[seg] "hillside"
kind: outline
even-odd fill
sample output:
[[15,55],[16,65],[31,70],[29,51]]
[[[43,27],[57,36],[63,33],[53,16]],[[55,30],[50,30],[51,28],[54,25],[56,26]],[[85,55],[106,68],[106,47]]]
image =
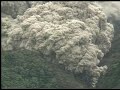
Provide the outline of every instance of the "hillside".
[[[1,9],[2,7],[1,14],[2,14],[1,19],[2,34],[1,35],[2,44],[1,51],[1,87],[4,89],[46,89],[44,88],[51,89],[93,89],[91,88],[98,89],[107,89],[120,88],[120,20],[119,18],[120,14],[119,9],[120,11],[119,3],[111,2],[97,2],[99,3],[93,2],[78,2],[80,1],[74,2],[53,2],[37,1],[39,2],[33,1],[17,1],[13,2],[7,1],[1,3]],[[105,5],[108,4],[108,7]]]

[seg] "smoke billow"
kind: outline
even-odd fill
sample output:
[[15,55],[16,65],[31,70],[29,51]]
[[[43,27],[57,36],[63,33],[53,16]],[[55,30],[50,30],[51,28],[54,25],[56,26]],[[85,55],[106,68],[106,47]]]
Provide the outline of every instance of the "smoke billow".
[[113,37],[113,32],[114,28],[113,28],[112,24],[111,24],[107,22],[107,18],[102,9],[102,8],[93,2],[81,2],[77,1],[79,2],[50,2],[43,4],[36,4],[26,10],[23,15],[19,16],[19,14],[16,19],[12,20],[12,22],[10,18],[3,18],[2,21],[2,29],[4,34],[5,34],[2,40],[2,46],[3,50],[7,50],[8,49],[12,50],[20,48],[22,48],[30,50],[36,50],[42,53],[46,56],[50,56],[50,59],[53,53],[55,53],[55,55],[54,60],[55,60],[60,64],[64,65],[65,69],[71,71],[75,73],[83,73],[84,71],[88,72],[86,74],[91,77],[91,84],[94,88],[97,81],[100,76],[100,75],[105,73],[107,69],[107,66],[98,66],[104,55],[104,54],[108,52],[111,46],[111,42]]
[[108,18],[115,19],[116,20],[120,20],[120,2],[116,1],[113,1],[109,2],[105,1],[103,2],[98,2],[103,8],[104,13],[106,14]]

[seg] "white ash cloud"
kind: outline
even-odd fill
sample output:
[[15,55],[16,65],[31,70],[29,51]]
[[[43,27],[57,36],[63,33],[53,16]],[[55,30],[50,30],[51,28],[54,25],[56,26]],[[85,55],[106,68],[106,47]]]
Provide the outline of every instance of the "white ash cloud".
[[112,18],[110,19],[120,20],[120,2],[118,1],[111,1],[107,2],[109,1],[106,1],[102,2],[98,2],[98,4],[100,4],[103,8],[104,13],[108,16],[106,17]]
[[2,1],[1,4],[1,11],[3,18],[5,14],[8,15],[13,16],[11,17],[16,18],[17,15],[21,15],[25,12],[28,7],[27,3],[25,2],[27,1]]
[[5,24],[11,22],[10,20],[6,21],[7,20],[3,18],[2,23],[4,24],[2,28],[3,32],[4,30],[8,38],[2,41],[2,46],[4,50],[9,49],[20,48],[24,48],[30,50],[36,50],[41,52],[45,55],[49,55],[53,52],[56,54],[55,59],[58,63],[64,65],[66,70],[69,70],[76,73],[82,73],[83,71],[87,71],[89,75],[90,75],[92,80],[91,84],[94,88],[97,81],[101,74],[104,74],[107,69],[107,66],[101,66],[99,67],[98,65],[104,54],[108,52],[111,46],[111,42],[113,37],[113,28],[112,24],[108,23],[107,22],[107,18],[103,11],[101,7],[92,2],[80,2],[78,1],[74,2],[49,2],[42,5],[36,5],[31,8],[27,9],[23,16],[17,16],[12,25],[10,24],[9,28],[7,28],[9,24]]

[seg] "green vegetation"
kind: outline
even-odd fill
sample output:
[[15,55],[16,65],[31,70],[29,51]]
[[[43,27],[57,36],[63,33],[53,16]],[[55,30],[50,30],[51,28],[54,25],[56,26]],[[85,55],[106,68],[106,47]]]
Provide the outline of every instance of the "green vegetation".
[[105,76],[102,76],[99,80],[98,85],[97,83],[97,88],[104,88],[108,89],[113,88],[120,88],[120,21],[115,21],[114,23],[115,33],[114,38],[112,43],[112,47],[110,51],[103,59],[102,65],[103,64],[104,64],[108,66],[108,70]]
[[78,83],[74,77],[74,75],[69,72],[67,72],[61,69],[56,65],[49,62],[44,59],[46,57],[41,58],[41,57],[40,53],[36,52],[33,52],[25,50],[20,50],[22,51],[12,51],[2,52],[2,88],[35,88],[33,89],[40,88],[83,88],[83,86],[80,81]]
[[104,88],[108,89],[113,88],[120,88],[120,60],[118,59],[112,58],[110,58],[108,59],[112,59],[111,65],[110,63],[109,66],[107,67],[109,67],[107,72],[106,75],[101,77],[101,79],[99,79],[99,81],[97,85],[97,88]]
[[[46,87],[46,88],[50,88],[50,87],[57,87],[57,86],[55,86],[55,84],[53,84],[56,81],[53,79],[54,73],[52,70],[50,70],[50,68],[49,68],[50,66],[47,65],[47,63],[45,63],[45,61],[42,58],[41,59],[39,55],[37,55],[29,51],[20,51],[19,53],[18,51],[14,51],[14,52],[13,51],[9,51],[9,52],[3,52],[3,54],[2,54],[2,86],[3,88],[43,88]],[[49,84],[48,83],[51,83],[52,85]],[[54,85],[54,86],[51,86]]]

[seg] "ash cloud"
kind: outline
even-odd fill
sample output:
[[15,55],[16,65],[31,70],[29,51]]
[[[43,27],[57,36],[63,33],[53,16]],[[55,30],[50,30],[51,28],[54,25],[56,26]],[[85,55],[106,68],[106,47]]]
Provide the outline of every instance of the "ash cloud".
[[55,60],[60,64],[64,65],[65,69],[75,73],[83,73],[84,71],[88,72],[86,74],[91,77],[91,84],[94,88],[96,84],[100,75],[105,74],[106,70],[107,70],[107,66],[98,66],[104,55],[108,52],[110,48],[114,30],[113,25],[107,22],[107,18],[103,11],[101,7],[93,2],[80,2],[78,1],[74,2],[69,1],[71,2],[50,2],[43,4],[33,4],[33,6],[25,11],[23,15],[18,15],[16,19],[12,20],[11,18],[2,17],[2,30],[3,34],[2,39],[2,46],[3,50],[5,50],[9,49],[14,50],[20,48],[22,48],[30,50],[34,50],[38,51],[42,53],[46,56],[46,55],[50,56],[54,51],[55,55],[54,60]]
[[100,4],[103,8],[104,13],[108,16],[106,17],[116,20],[120,20],[120,2],[118,1],[108,1],[110,2],[105,1],[103,2],[98,2],[98,4]]

